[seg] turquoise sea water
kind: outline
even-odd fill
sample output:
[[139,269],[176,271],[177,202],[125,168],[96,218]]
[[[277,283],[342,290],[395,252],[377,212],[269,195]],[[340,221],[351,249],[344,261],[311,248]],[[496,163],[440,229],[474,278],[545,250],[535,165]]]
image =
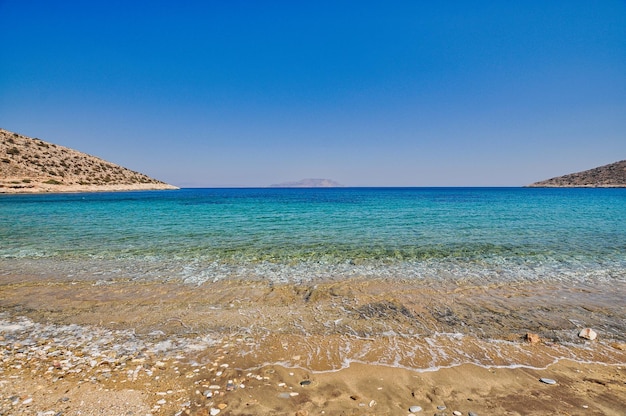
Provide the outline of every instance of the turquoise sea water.
[[0,197],[0,268],[72,278],[129,277],[135,279],[180,279],[191,284],[234,277],[289,282],[356,277],[390,277],[424,279],[475,279],[479,281],[558,280],[626,280],[626,189],[446,188],[341,188],[333,189],[184,189],[179,191],[41,195],[6,195]]
[[[0,196],[0,329],[6,342],[26,343],[53,334],[59,345],[77,344],[89,349],[100,349],[98,337],[86,344],[84,333],[103,333],[102,339],[116,339],[112,347],[128,355],[147,350],[175,355],[206,350],[193,360],[209,359],[220,345],[235,345],[243,369],[271,361],[323,371],[361,362],[423,370],[470,363],[488,366],[545,366],[560,359],[624,363],[626,345],[626,189],[440,188],[342,188],[334,189],[184,189],[180,191]],[[580,329],[590,326],[600,333],[598,341],[590,343],[577,337]],[[538,333],[545,343],[529,348],[521,339],[527,332]]]

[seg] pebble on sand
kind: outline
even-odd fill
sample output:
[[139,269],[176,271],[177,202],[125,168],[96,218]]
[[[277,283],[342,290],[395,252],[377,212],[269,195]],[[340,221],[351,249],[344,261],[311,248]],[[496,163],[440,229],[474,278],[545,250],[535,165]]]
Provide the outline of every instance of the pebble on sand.
[[579,332],[578,336],[589,340],[594,340],[597,338],[597,334],[593,329],[589,328],[584,328]]
[[552,379],[546,378],[541,378],[540,381],[546,384],[548,384],[552,385],[556,384],[556,381]]
[[525,340],[531,344],[536,344],[540,342],[541,341],[539,335],[534,333],[527,333],[525,336]]
[[414,405],[409,407],[409,411],[412,413],[416,413],[422,411],[422,408],[419,406]]

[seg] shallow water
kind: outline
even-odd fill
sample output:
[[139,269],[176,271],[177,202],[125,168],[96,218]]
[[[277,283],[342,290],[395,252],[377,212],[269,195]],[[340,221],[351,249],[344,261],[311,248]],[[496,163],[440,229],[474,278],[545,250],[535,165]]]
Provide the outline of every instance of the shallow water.
[[[624,305],[618,303],[626,285],[614,285],[611,299],[597,289],[584,286],[567,287],[526,283],[518,286],[426,285],[412,281],[390,281],[386,279],[349,279],[312,285],[274,284],[255,281],[225,281],[194,286],[170,283],[125,281],[93,282],[24,281],[4,285],[0,297],[0,305],[5,312],[0,317],[1,345],[17,343],[25,345],[54,337],[60,346],[73,345],[86,353],[115,351],[118,355],[140,355],[151,353],[179,356],[201,363],[210,361],[216,349],[229,348],[231,357],[241,369],[276,363],[318,371],[336,370],[356,361],[421,370],[429,370],[468,363],[490,366],[543,368],[563,358],[589,362],[622,363],[626,361],[625,321],[615,324],[624,314]],[[577,337],[578,330],[591,325],[601,336],[593,343]],[[544,342],[531,346],[522,339],[527,332],[538,333]]]
[[[0,196],[0,301],[5,339],[32,338],[45,324],[61,335],[71,325],[103,331],[128,346],[127,332],[131,330],[134,348],[188,355],[200,360],[216,345],[234,343],[243,366],[254,367],[266,362],[280,362],[324,372],[357,361],[425,370],[470,362],[487,366],[545,366],[561,358],[618,363],[626,361],[622,348],[626,335],[626,189],[514,189],[250,189],[96,194]],[[593,344],[577,337],[578,330],[589,325],[601,334]],[[521,340],[526,332],[538,333],[545,342],[532,348]],[[34,324],[20,327],[24,315]]]

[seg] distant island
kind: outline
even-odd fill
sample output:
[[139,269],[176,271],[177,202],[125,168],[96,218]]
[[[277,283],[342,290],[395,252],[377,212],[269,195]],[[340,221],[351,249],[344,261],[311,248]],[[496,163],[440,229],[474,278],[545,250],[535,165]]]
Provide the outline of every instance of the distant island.
[[344,186],[332,180],[328,179],[315,179],[309,178],[307,179],[303,179],[299,181],[293,182],[285,182],[283,183],[270,185],[270,187],[277,188],[324,188],[341,187]]
[[142,190],[165,190],[178,188],[145,175],[81,152],[35,138],[31,138],[0,128],[0,193],[84,192]]
[[527,187],[578,187],[619,188],[626,187],[626,160],[622,160],[614,163],[579,172],[553,178],[528,185]]

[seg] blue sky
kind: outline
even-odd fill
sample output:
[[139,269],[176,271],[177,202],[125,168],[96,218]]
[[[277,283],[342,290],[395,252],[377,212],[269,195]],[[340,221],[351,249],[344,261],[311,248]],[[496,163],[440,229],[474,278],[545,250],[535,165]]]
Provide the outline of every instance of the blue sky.
[[392,1],[386,2],[352,1],[56,1],[0,0],[0,15],[5,23],[0,36],[0,127],[86,152],[180,186],[261,186],[305,178],[330,178],[348,186],[514,186],[626,159],[626,1]]

